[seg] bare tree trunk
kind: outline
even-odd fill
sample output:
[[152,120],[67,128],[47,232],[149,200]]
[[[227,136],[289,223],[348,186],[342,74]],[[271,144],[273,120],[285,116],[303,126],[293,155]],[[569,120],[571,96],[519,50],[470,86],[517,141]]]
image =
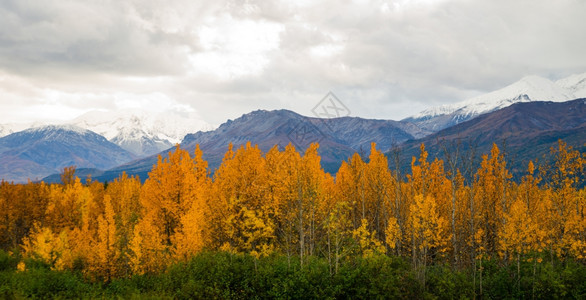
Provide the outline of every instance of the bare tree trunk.
[[305,239],[304,225],[303,218],[304,218],[303,213],[303,200],[302,189],[301,185],[298,185],[298,205],[299,215],[298,222],[299,244],[300,265],[302,269],[303,267],[304,257],[305,243],[304,245]]

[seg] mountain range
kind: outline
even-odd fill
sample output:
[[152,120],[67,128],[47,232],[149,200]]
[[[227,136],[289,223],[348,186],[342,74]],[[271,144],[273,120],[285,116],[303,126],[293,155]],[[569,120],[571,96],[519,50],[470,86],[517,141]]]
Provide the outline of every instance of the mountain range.
[[[156,115],[138,111],[119,111],[115,113],[93,112],[81,116],[62,126],[42,126],[18,132],[13,125],[0,125],[0,134],[10,134],[0,138],[0,178],[21,182],[29,178],[38,179],[59,171],[61,167],[76,164],[80,176],[90,175],[99,180],[111,180],[123,172],[140,176],[144,181],[160,153],[165,156],[176,142],[192,153],[198,143],[212,170],[220,164],[229,143],[237,147],[249,141],[265,152],[275,145],[283,149],[290,142],[301,152],[312,142],[319,142],[322,165],[326,171],[334,173],[342,162],[354,153],[368,154],[371,142],[376,142],[378,149],[386,152],[399,146],[404,156],[418,155],[418,145],[423,141],[431,152],[438,154],[443,146],[463,141],[483,154],[492,142],[506,141],[509,150],[518,162],[542,153],[558,138],[568,139],[570,144],[580,147],[584,145],[584,100],[570,100],[586,96],[586,73],[569,77],[554,82],[535,76],[525,77],[518,82],[496,91],[458,103],[430,109],[401,121],[365,119],[356,117],[324,119],[308,117],[286,110],[267,111],[261,110],[246,114],[234,120],[229,120],[215,129],[199,119],[173,113]],[[47,181],[59,181],[56,175],[45,179]],[[411,162],[409,156],[402,161]]]
[[561,102],[586,97],[586,73],[578,75],[573,75],[554,82],[548,79],[537,76],[528,76],[523,78],[517,82],[498,90],[457,103],[439,106],[427,109],[419,113],[403,120],[415,124],[423,130],[435,132],[472,119],[480,115],[501,109],[509,106],[515,103],[537,101],[548,101]]
[[0,178],[17,182],[25,182],[29,179],[38,180],[50,174],[58,172],[65,167],[74,165],[80,168],[108,169],[132,160],[136,158],[133,154],[110,142],[106,138],[91,131],[70,125],[52,125],[28,129],[0,138]]
[[[234,120],[229,120],[214,131],[202,132],[187,135],[181,144],[181,148],[193,153],[198,143],[211,170],[219,166],[225,153],[228,149],[230,142],[236,148],[249,141],[253,144],[257,144],[261,150],[266,152],[275,145],[282,149],[290,143],[303,153],[312,142],[320,142],[319,152],[322,157],[322,165],[326,171],[334,173],[339,167],[341,162],[356,152],[369,152],[371,142],[376,142],[380,149],[389,149],[392,145],[401,143],[415,137],[408,130],[415,130],[409,124],[386,120],[372,120],[353,117],[348,117],[332,119],[322,119],[303,116],[288,110],[277,110],[273,111],[259,110],[244,115]],[[144,179],[157,161],[157,154],[118,167],[102,173],[97,173],[92,177],[102,180],[110,180],[117,177],[123,172],[133,175],[137,175]],[[164,151],[163,155],[172,150]]]

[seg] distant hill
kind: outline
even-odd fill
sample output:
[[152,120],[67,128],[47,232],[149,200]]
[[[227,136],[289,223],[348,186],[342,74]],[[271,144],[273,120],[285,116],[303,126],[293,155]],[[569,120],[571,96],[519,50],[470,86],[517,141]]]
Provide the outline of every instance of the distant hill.
[[420,144],[424,143],[431,159],[435,157],[443,157],[444,147],[453,154],[458,144],[462,154],[474,147],[478,159],[481,154],[488,154],[494,142],[506,152],[508,162],[512,171],[517,173],[525,171],[529,160],[533,160],[549,153],[550,149],[560,139],[577,149],[586,152],[586,98],[576,100],[564,102],[538,102],[518,103],[494,112],[485,114],[466,122],[458,124],[421,139],[407,141],[400,147],[402,167],[407,170],[413,156],[418,157]]
[[80,168],[86,168],[107,169],[132,160],[135,156],[107,140],[102,136],[88,130],[69,125],[61,126],[46,126],[24,130],[0,138],[0,178],[8,181],[25,182],[29,179],[36,180],[60,171],[63,167],[74,165]]
[[[75,176],[79,177],[82,181],[83,183],[89,177],[93,179],[102,175],[106,172],[104,171],[99,169],[91,168],[76,168],[75,172]],[[41,181],[45,182],[46,183],[62,183],[61,173],[54,173],[41,179]]]

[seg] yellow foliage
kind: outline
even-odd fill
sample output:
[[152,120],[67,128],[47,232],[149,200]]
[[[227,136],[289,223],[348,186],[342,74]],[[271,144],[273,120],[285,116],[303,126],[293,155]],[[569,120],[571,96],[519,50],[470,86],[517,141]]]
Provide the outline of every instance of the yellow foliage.
[[359,253],[364,257],[369,257],[377,254],[381,254],[385,252],[385,249],[381,241],[376,238],[376,232],[369,232],[368,227],[368,221],[365,219],[361,219],[361,226],[353,231],[352,234],[354,238],[357,242],[359,247]]
[[52,269],[61,270],[72,267],[73,261],[72,247],[70,247],[68,235],[66,231],[56,234],[49,228],[36,225],[30,235],[23,240],[23,248],[24,256],[39,259],[50,265]]
[[388,225],[385,231],[386,238],[386,242],[388,246],[392,249],[396,248],[398,244],[398,240],[402,237],[402,233],[395,217],[390,217],[388,221]]
[[134,230],[134,234],[129,246],[129,250],[131,251],[130,260],[130,265],[134,273],[140,274],[157,272],[162,270],[168,261],[168,254],[164,240],[165,238],[161,232],[159,227],[154,225],[153,216],[150,214],[143,217],[135,227]]
[[431,196],[424,196],[420,194],[415,196],[414,202],[410,207],[409,225],[410,239],[414,252],[426,257],[432,248],[436,250],[436,252],[441,253],[445,251],[450,237],[445,229],[447,220],[439,215],[435,201]]
[[[534,245],[536,244],[538,225],[531,217],[528,213],[527,203],[519,199],[514,201],[505,217],[504,225],[501,230],[500,237],[501,255],[503,255],[507,252],[518,254],[525,254],[532,250]],[[510,255],[509,258],[513,258]]]

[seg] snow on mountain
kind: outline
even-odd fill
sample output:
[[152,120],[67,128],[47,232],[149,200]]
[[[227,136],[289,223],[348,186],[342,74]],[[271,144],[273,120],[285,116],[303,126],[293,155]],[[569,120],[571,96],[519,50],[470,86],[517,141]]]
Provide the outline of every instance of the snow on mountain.
[[559,86],[564,88],[573,94],[574,98],[586,98],[586,73],[582,73],[584,74],[579,74],[570,76],[566,78],[561,79],[555,82]]
[[586,97],[586,73],[578,75],[574,75],[554,82],[548,79],[537,76],[528,76],[523,78],[517,82],[498,90],[482,95],[457,103],[433,107],[404,120],[414,122],[422,128],[428,130],[437,131],[471,119],[479,115],[498,110],[519,102],[544,101],[562,102],[583,97]]
[[35,127],[30,128],[23,131],[23,133],[27,133],[33,135],[37,134],[41,134],[46,139],[51,139],[64,134],[62,133],[74,133],[80,135],[90,135],[96,134],[87,129],[82,128],[74,125],[68,124],[62,124],[60,125],[46,125]]
[[138,156],[146,156],[151,155],[172,147],[175,143],[180,143],[187,134],[199,131],[205,131],[213,129],[211,125],[196,117],[192,116],[188,117],[173,112],[155,113],[132,109],[134,110],[121,110],[113,112],[94,111],[86,113],[69,123],[95,132],[105,137],[110,141],[133,153]]

